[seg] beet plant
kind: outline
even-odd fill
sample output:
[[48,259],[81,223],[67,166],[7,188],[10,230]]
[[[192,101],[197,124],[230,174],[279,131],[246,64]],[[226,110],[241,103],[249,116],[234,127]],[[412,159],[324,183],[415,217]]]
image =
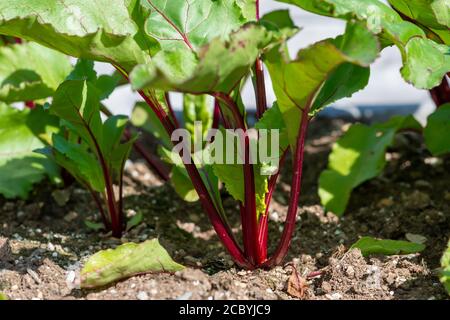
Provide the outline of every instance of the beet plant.
[[[294,59],[290,57],[286,42],[299,31],[289,17],[289,11],[276,11],[260,17],[260,2],[256,0],[207,0],[201,1],[167,0],[76,0],[56,1],[0,0],[0,33],[37,42],[72,56],[111,63],[132,85],[144,99],[151,119],[156,119],[165,139],[161,153],[172,165],[171,183],[186,200],[199,200],[224,246],[237,264],[243,268],[271,267],[281,263],[287,252],[294,232],[300,194],[306,133],[311,119],[323,108],[339,99],[349,96],[367,86],[371,63],[375,61],[384,47],[395,45],[400,49],[404,62],[402,74],[406,80],[419,88],[428,89],[438,86],[449,69],[448,46],[430,39],[422,28],[402,18],[398,12],[376,0],[285,0],[280,2],[290,3],[315,13],[348,20],[345,33],[335,39],[325,39],[299,51]],[[95,191],[107,193],[108,207],[116,206],[107,168],[119,171],[124,158],[126,153],[115,149],[121,147],[120,136],[123,127],[116,122],[111,123],[112,134],[105,134],[107,123],[102,124],[97,114],[98,100],[92,98],[89,82],[79,81],[62,84],[50,109],[64,120],[65,126],[84,142],[76,148],[88,148],[98,159],[111,162],[96,168]],[[288,152],[292,153],[293,167],[289,207],[283,231],[274,252],[268,252],[268,210],[280,170]],[[222,204],[220,185],[239,203],[243,239],[241,245],[233,232]],[[253,135],[240,93],[248,78],[253,80],[257,110],[255,127],[260,134]],[[169,97],[170,91],[185,94],[185,121],[194,137],[186,140],[179,133],[180,125],[173,112]],[[274,162],[252,154],[252,146],[264,140],[263,130],[278,143],[268,149],[281,155]],[[214,158],[219,153],[240,157],[243,162],[219,163],[198,160],[198,153]],[[277,100],[271,108],[267,104],[264,67],[269,71]],[[222,146],[218,133],[232,134],[229,129],[238,130],[240,139],[237,147]],[[207,96],[214,100],[214,112],[208,118],[203,107]],[[202,130],[196,132],[193,122],[197,122],[208,128],[219,129],[214,136]],[[85,179],[95,177],[89,171],[80,174]],[[63,156],[67,148],[54,147]],[[71,157],[72,165],[80,163],[78,157]],[[71,136],[57,139],[69,143]],[[115,224],[121,225],[119,218],[113,216]]]

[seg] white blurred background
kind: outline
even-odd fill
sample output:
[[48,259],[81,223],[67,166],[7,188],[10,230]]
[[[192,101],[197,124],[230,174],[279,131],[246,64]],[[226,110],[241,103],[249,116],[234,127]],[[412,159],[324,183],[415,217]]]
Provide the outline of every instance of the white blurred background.
[[[347,112],[357,118],[362,116],[369,117],[373,114],[376,118],[393,112],[412,113],[423,123],[427,116],[434,109],[434,105],[427,91],[416,89],[403,80],[399,71],[402,65],[400,53],[397,48],[393,47],[384,50],[376,63],[372,65],[370,82],[366,89],[356,94],[351,98],[339,101],[330,109],[325,109],[325,114],[331,116],[338,114],[340,110]],[[294,56],[299,49],[326,38],[336,36],[344,32],[346,22],[339,20],[315,15],[302,10],[297,7],[270,0],[261,0],[261,14],[278,9],[290,9],[291,15],[297,26],[301,27],[302,31],[290,41],[290,47],[291,55]],[[105,103],[116,113],[129,114],[135,102],[140,99],[138,95],[132,92],[130,88],[126,86],[115,91]],[[252,85],[248,84],[243,93],[245,104],[250,108],[254,108],[255,104]],[[175,110],[181,110],[181,97],[173,93],[172,98]],[[106,64],[97,64],[98,73],[109,73],[113,70]],[[268,80],[268,102],[273,102],[275,97]]]

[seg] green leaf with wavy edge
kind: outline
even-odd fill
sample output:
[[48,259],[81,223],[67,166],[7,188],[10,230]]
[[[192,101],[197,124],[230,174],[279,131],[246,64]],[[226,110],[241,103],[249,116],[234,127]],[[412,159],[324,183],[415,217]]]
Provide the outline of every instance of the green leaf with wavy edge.
[[[317,111],[325,105],[313,105],[315,97],[322,92],[328,92],[329,86],[337,88],[341,79],[343,84],[351,82],[345,73],[336,73],[337,69],[344,64],[350,63],[362,67],[366,67],[378,57],[379,47],[377,39],[366,28],[359,24],[349,24],[345,34],[335,39],[328,39],[317,43],[308,48],[299,51],[296,59],[290,61],[286,53],[275,49],[265,56],[265,61],[269,70],[278,104],[286,125],[290,144],[292,150],[296,150],[297,138],[302,117],[305,112]],[[317,100],[325,102],[352,95],[353,90],[359,91],[365,85],[365,81],[358,81],[355,85],[349,86],[335,93],[332,98]]]
[[426,145],[433,155],[442,155],[450,153],[450,103],[440,106],[433,114],[428,117],[427,125],[424,130],[424,136]]
[[405,80],[415,85],[415,87],[422,89],[429,89],[437,86],[441,83],[443,78],[450,70],[450,47],[446,45],[442,45],[426,39],[418,38],[412,38],[405,47],[407,57],[401,72]]
[[334,145],[329,158],[328,168],[321,173],[319,180],[319,195],[323,206],[328,210],[340,216],[344,213],[350,197],[352,190],[364,182],[377,176],[381,173],[386,164],[385,155],[386,150],[394,141],[394,136],[400,130],[405,128],[421,130],[421,125],[411,116],[406,117],[394,117],[385,123],[368,126],[360,124],[353,125]]
[[139,244],[133,243],[126,243],[114,249],[103,250],[98,252],[89,258],[81,271],[81,288],[90,289],[104,286],[120,280],[140,274],[155,272],[175,272],[184,269],[183,266],[173,261],[167,251],[162,247],[157,239],[149,240]]
[[377,239],[370,237],[362,237],[355,243],[351,246],[351,250],[355,248],[360,249],[363,256],[368,256],[373,254],[386,255],[396,255],[411,254],[420,252],[424,250],[426,246],[422,244],[407,241],[395,240],[385,240]]
[[99,92],[99,96],[100,100],[107,99],[117,87],[124,83],[121,81],[125,78],[123,76],[116,72],[110,75],[102,75],[98,76],[94,68],[94,61],[85,59],[78,59],[76,64],[72,71],[69,75],[66,80],[86,80],[92,83],[96,88]]
[[297,27],[296,27],[292,19],[291,19],[289,10],[275,10],[277,11],[272,11],[268,13],[261,17],[259,21],[266,29],[278,35],[274,38],[284,39],[287,40],[297,34],[301,30]]
[[166,91],[176,91],[189,93],[230,92],[248,72],[263,48],[271,42],[271,35],[263,28],[256,25],[247,25],[229,36],[229,40],[223,40],[219,38],[215,38],[205,47],[197,53],[181,50],[160,53],[155,56],[152,63],[136,67],[130,77],[134,89],[149,87]]
[[[404,66],[402,73],[406,81],[421,89],[430,89],[438,85],[444,76],[450,69],[446,61],[447,59],[448,50],[437,50],[434,41],[427,39],[424,31],[418,26],[410,22],[403,20],[398,13],[388,6],[377,0],[279,0],[279,1],[296,5],[304,9],[318,14],[345,19],[352,21],[355,19],[365,22],[369,30],[375,34],[379,35],[385,46],[394,44],[399,48],[402,54]],[[409,59],[414,59],[419,56],[422,62],[415,71],[415,63]],[[420,77],[425,62],[430,68]],[[419,37],[421,41],[414,39]],[[419,43],[422,47],[418,48]]]
[[27,198],[33,187],[33,185],[41,181],[47,176],[58,182],[59,173],[59,169],[54,162],[34,152],[35,149],[43,148],[49,143],[51,134],[58,131],[58,119],[51,116],[39,106],[32,110],[26,109],[22,111],[17,110],[5,104],[0,103],[0,194],[7,198]]
[[441,260],[442,272],[441,270],[440,280],[441,282],[444,286],[449,294],[450,296],[450,240],[447,247],[447,248],[442,257]]
[[448,30],[450,27],[450,0],[388,0],[391,5],[397,10],[403,14],[425,26],[433,29]]
[[145,34],[141,27],[148,16],[149,12],[142,7],[141,0],[95,0],[91,1],[77,0],[63,0],[59,1],[49,0],[36,1],[22,0],[0,0],[0,33],[19,37],[36,42],[72,56],[107,62],[112,62],[129,72],[135,65],[149,61],[149,53],[159,50],[156,42]]
[[65,79],[70,72],[72,68],[68,57],[60,53],[42,46],[35,43],[22,43],[0,47],[0,100],[9,103],[23,101],[30,101],[43,99],[52,95],[57,88]]

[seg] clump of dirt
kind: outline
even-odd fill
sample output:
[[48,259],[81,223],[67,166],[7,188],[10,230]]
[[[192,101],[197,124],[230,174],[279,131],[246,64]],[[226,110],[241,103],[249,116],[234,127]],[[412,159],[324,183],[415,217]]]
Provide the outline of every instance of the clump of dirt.
[[[12,299],[298,299],[446,299],[447,295],[437,276],[439,260],[447,242],[450,228],[450,158],[432,158],[423,147],[419,136],[404,135],[402,143],[389,150],[387,166],[381,177],[369,181],[357,188],[351,197],[347,212],[341,219],[323,210],[317,195],[317,180],[320,173],[326,167],[331,145],[348,125],[341,120],[323,120],[313,121],[306,147],[305,174],[296,231],[285,265],[269,270],[244,271],[236,269],[221,245],[198,203],[186,203],[179,199],[169,185],[164,184],[150,172],[145,164],[136,157],[127,163],[125,185],[125,211],[129,217],[141,212],[145,218],[138,226],[126,233],[121,240],[87,229],[84,220],[101,221],[88,192],[76,185],[57,191],[47,183],[40,184],[28,201],[9,201],[0,198],[0,290]],[[140,242],[157,237],[174,259],[187,267],[183,272],[140,275],[93,291],[80,290],[77,286],[77,276],[87,258],[99,250],[112,248],[129,241]],[[362,235],[388,239],[419,239],[425,242],[427,248],[420,254],[388,257],[378,256],[363,257],[358,250],[348,250]],[[281,232],[287,209],[290,186],[291,168],[287,160],[287,168],[283,172],[270,209],[270,251],[274,250]],[[238,206],[232,198],[224,194],[224,205],[236,236],[240,238]]]

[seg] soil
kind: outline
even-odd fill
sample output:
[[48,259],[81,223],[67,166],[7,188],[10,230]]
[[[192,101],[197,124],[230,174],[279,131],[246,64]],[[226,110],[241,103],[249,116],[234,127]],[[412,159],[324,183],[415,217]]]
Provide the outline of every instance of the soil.
[[[450,158],[433,158],[424,148],[419,135],[405,133],[399,136],[395,145],[387,154],[388,164],[381,177],[367,182],[356,189],[351,198],[347,212],[340,220],[332,214],[324,211],[317,195],[317,178],[326,165],[331,145],[349,126],[344,121],[320,119],[312,123],[306,149],[305,173],[297,227],[290,252],[285,264],[271,270],[246,271],[237,269],[225,252],[198,203],[188,204],[179,199],[169,185],[165,185],[152,174],[141,160],[136,157],[126,165],[125,207],[128,215],[143,213],[145,220],[119,240],[91,230],[83,224],[86,219],[98,221],[99,217],[88,193],[76,185],[63,190],[56,190],[46,182],[38,186],[28,201],[10,201],[0,198],[0,291],[12,299],[290,299],[448,299],[447,295],[438,278],[439,260],[447,243],[450,227]],[[187,266],[186,270],[172,274],[149,274],[133,277],[101,289],[88,291],[77,289],[76,280],[80,269],[89,256],[101,249],[111,248],[129,241],[139,242],[157,237],[176,261]],[[360,236],[372,236],[387,239],[408,239],[420,237],[426,241],[426,248],[421,254],[363,257],[358,249],[348,249]],[[287,209],[291,169],[289,165],[283,172],[270,212],[270,242],[272,251],[281,231]],[[236,202],[228,196],[224,202],[235,231],[239,234]]]

